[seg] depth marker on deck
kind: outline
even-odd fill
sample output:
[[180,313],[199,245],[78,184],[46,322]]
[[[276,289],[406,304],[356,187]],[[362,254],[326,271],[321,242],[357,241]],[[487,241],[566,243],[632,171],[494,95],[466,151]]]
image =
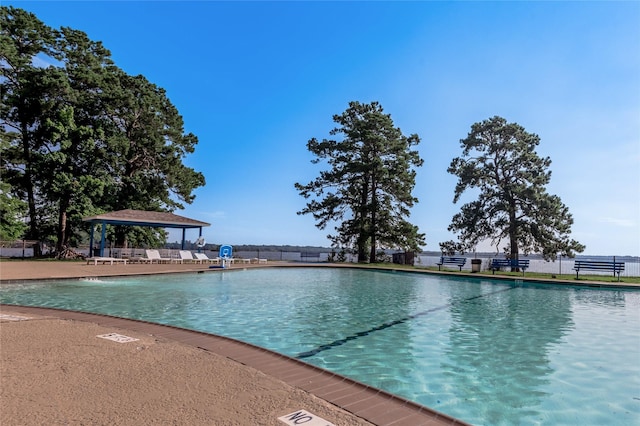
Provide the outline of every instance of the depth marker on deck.
[[6,314],[0,314],[0,320],[15,321],[22,321],[31,319],[31,317],[27,317],[14,315]]
[[299,410],[284,416],[278,417],[278,420],[290,426],[302,425],[309,426],[335,426],[334,424],[327,421],[319,417],[304,410]]
[[125,343],[129,342],[138,341],[139,339],[126,336],[115,333],[108,333],[110,334],[98,335],[96,337],[101,338],[114,341],[120,343]]

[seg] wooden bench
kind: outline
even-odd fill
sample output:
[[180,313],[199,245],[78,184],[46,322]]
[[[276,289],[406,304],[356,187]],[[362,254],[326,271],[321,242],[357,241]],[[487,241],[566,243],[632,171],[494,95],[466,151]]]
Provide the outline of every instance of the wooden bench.
[[526,270],[529,266],[530,261],[527,259],[492,259],[490,268],[494,275],[496,270],[500,270],[502,268],[507,268],[518,269],[522,270],[523,276],[524,276]]
[[576,260],[574,263],[574,268],[573,268],[576,272],[576,279],[578,279],[580,270],[608,271],[613,272],[613,277],[618,276],[618,281],[620,281],[620,274],[624,269],[625,262],[607,261]]
[[446,265],[454,265],[458,266],[460,271],[465,264],[467,259],[464,257],[452,257],[442,256],[439,263],[437,263],[439,271],[440,269],[441,271],[441,266]]

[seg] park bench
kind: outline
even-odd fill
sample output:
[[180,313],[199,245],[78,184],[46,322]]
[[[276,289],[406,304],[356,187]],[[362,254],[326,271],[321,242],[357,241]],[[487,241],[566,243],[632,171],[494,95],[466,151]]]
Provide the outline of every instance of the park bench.
[[460,271],[465,264],[467,259],[464,257],[452,257],[442,256],[439,263],[437,263],[439,271],[440,269],[441,271],[441,266],[446,265],[454,265],[458,266]]
[[495,274],[495,271],[503,268],[507,268],[518,269],[522,270],[523,276],[524,276],[526,270],[529,266],[529,259],[492,259],[491,265],[490,270],[491,268],[493,274]]
[[576,279],[578,279],[580,270],[607,271],[613,272],[613,277],[618,276],[618,281],[620,281],[620,274],[624,269],[625,262],[607,261],[576,260],[574,263],[574,268],[573,268],[576,272]]

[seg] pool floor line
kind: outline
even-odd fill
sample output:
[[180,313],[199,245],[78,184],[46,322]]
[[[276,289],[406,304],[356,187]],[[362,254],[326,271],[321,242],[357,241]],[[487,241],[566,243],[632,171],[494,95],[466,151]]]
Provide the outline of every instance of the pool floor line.
[[93,323],[105,327],[115,327],[121,332],[131,331],[153,335],[184,344],[226,357],[282,381],[295,388],[301,389],[375,425],[418,426],[471,425],[465,422],[415,402],[296,359],[258,346],[223,336],[140,320],[134,320],[102,314],[97,314],[53,308],[46,308],[16,305],[0,304],[1,310],[9,310],[17,315],[34,315],[54,319],[70,320]]
[[335,340],[327,344],[320,345],[311,350],[299,353],[293,357],[297,359],[303,359],[312,357],[320,353],[343,345],[347,343],[369,335],[374,332],[380,331],[396,325],[402,324],[422,316],[438,311],[443,310],[455,305],[457,303],[463,303],[480,298],[508,291],[517,287],[512,286],[511,287],[505,288],[491,292],[474,296],[454,303],[450,303],[436,307],[399,319],[384,323],[378,326],[369,329],[365,331],[361,331],[350,335],[344,338]]

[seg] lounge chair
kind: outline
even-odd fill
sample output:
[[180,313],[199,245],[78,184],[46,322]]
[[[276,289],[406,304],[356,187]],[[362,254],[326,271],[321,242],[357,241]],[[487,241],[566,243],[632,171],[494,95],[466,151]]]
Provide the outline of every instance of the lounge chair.
[[154,249],[147,249],[149,250],[145,250],[147,258],[148,263],[169,263],[174,261],[176,259],[168,258],[162,258],[160,255],[159,251]]
[[265,258],[253,258],[252,261],[252,263],[259,263],[257,264],[263,263],[267,264],[267,259]]
[[177,262],[182,263],[202,263],[202,260],[198,258],[194,258],[191,252],[192,251],[184,250],[180,250],[179,253],[179,259],[176,259]]
[[218,257],[214,258],[210,258],[204,253],[193,253],[193,254],[197,260],[198,258],[201,262],[205,263],[204,262],[219,264],[220,260]]
[[107,257],[90,257],[92,258],[87,258],[87,264],[94,263],[92,264],[97,265],[99,262],[103,264],[110,263],[108,264],[113,265],[115,263],[122,263],[126,265],[128,259],[119,258]]

